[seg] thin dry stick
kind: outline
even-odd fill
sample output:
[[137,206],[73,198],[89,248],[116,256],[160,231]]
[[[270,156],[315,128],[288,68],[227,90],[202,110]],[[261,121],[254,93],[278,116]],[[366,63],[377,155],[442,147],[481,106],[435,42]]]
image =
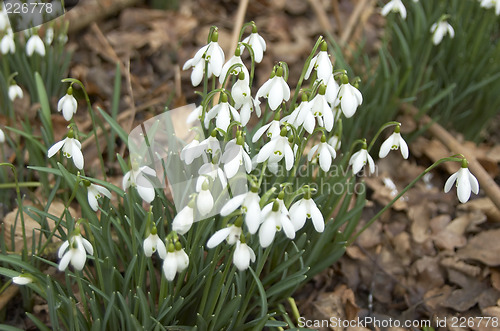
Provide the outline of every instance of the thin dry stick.
[[332,6],[333,12],[336,22],[337,31],[337,35],[341,35],[343,31],[343,29],[340,12],[338,2],[338,0],[332,0]]
[[324,9],[318,0],[309,0],[309,2],[318,19],[321,26],[324,31],[325,35],[327,35],[331,34],[333,30],[328,18],[326,14]]
[[345,45],[350,38],[353,33],[359,22],[359,19],[361,15],[367,6],[367,5],[371,5],[372,0],[362,0],[358,2],[351,15],[345,29],[342,34],[340,40],[340,46],[345,46]]
[[[434,122],[428,115],[423,115],[419,123],[424,126],[428,126],[428,131],[445,145],[452,153],[459,154],[463,154],[468,161],[470,170],[478,179],[480,186],[495,205],[500,211],[500,187],[495,182],[484,168],[480,164],[472,153],[439,124]],[[418,114],[418,110],[413,105],[407,104],[403,104],[402,109],[407,111],[411,114]]]

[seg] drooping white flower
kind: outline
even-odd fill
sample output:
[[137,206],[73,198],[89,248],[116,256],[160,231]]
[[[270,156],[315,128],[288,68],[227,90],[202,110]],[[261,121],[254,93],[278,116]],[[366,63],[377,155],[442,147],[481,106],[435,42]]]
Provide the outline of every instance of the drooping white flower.
[[327,51],[328,47],[327,43],[324,40],[321,45],[321,49],[319,53],[315,56],[314,56],[310,62],[307,70],[304,77],[307,81],[313,69],[315,69],[317,73],[317,78],[325,84],[331,74],[333,70],[333,67],[331,62]]
[[212,209],[214,205],[214,200],[209,190],[210,184],[209,186],[209,181],[207,178],[202,185],[201,191],[199,193],[196,199],[196,203],[198,212],[203,216],[207,215]]
[[242,165],[243,165],[247,173],[250,173],[252,169],[252,163],[250,158],[244,147],[244,139],[240,134],[235,142],[234,140],[227,143],[224,153],[222,156],[221,160],[224,164],[224,170],[227,178],[231,178],[235,176],[239,170]]
[[204,108],[200,105],[194,109],[193,110],[187,117],[186,119],[186,123],[189,124],[194,122],[197,120],[201,120],[202,113],[203,109]]
[[334,148],[327,143],[325,135],[323,135],[320,143],[312,147],[308,154],[308,160],[311,161],[317,150],[317,158],[319,159],[319,163],[321,168],[324,172],[329,172],[332,162],[332,160],[336,157],[336,153]]
[[214,106],[211,110],[207,112],[204,122],[207,129],[211,120],[216,117],[216,127],[226,132],[231,122],[231,116],[235,121],[240,122],[240,116],[236,109],[228,103],[228,98],[226,94],[222,92],[220,103]]
[[340,87],[336,80],[334,75],[331,73],[325,83],[326,85],[326,90],[325,94],[327,102],[331,105],[334,106],[336,103]]
[[200,145],[200,141],[195,138],[181,150],[180,157],[180,159],[186,163],[188,165],[190,165],[193,161],[204,153],[205,149],[203,145]]
[[133,162],[132,169],[125,174],[122,181],[123,190],[127,190],[131,186],[135,187],[140,196],[145,202],[150,203],[154,200],[155,194],[154,187],[152,183],[147,176],[156,177],[156,172],[148,166],[137,167],[139,166]]
[[[230,74],[237,75],[241,72],[245,73],[244,74],[244,79],[248,86],[250,75],[248,69],[247,69],[242,60],[240,54],[241,52],[239,47],[237,47],[234,56],[229,59],[224,65],[222,68],[221,75],[220,73],[219,80],[220,84],[223,84],[224,80],[225,80],[228,73]],[[229,72],[229,70],[234,64],[238,64],[242,65],[240,66],[235,67],[233,71]]]
[[143,245],[144,253],[147,257],[151,257],[153,253],[157,251],[160,258],[165,259],[167,254],[165,243],[158,236],[156,227],[153,227],[153,228],[147,238],[144,240]]
[[12,282],[15,284],[20,285],[26,285],[33,282],[34,280],[31,275],[22,273],[18,276],[12,278]]
[[369,154],[367,150],[366,144],[364,144],[364,145],[361,150],[360,150],[352,155],[349,161],[349,165],[352,165],[352,169],[354,174],[357,174],[364,166],[368,161],[369,167],[369,172],[374,174],[375,170],[375,166],[374,162],[372,158]]
[[[261,116],[260,101],[250,96],[249,98],[245,99],[244,103],[240,106],[240,122],[242,126],[246,126],[247,125],[250,118],[252,112],[255,111],[256,115],[259,117]],[[236,105],[235,106],[235,108],[239,108]]]
[[98,185],[88,182],[90,181],[85,181],[85,185],[87,188],[87,192],[88,200],[90,207],[95,211],[99,210],[98,209],[98,199],[102,197],[102,196],[106,196],[109,199],[111,199],[111,192],[106,188],[100,185]]
[[266,131],[266,134],[271,140],[279,137],[281,131],[280,126],[279,113],[276,113],[276,114],[273,120],[269,123],[265,125],[264,125],[258,129],[252,138],[252,142],[257,142]]
[[437,22],[432,25],[430,31],[432,34],[433,43],[434,45],[438,45],[446,34],[449,34],[450,38],[454,38],[455,33],[453,28],[447,21],[443,20]]
[[14,54],[15,52],[15,47],[14,36],[12,31],[13,30],[9,28],[6,33],[3,37],[0,43],[0,52],[4,55],[8,54],[9,53]]
[[8,94],[11,101],[14,101],[15,98],[19,98],[22,99],[23,97],[23,92],[21,88],[21,87],[16,84],[13,84],[9,86]]
[[227,184],[227,177],[223,170],[220,166],[220,158],[216,157],[218,158],[213,158],[211,162],[208,162],[204,164],[199,168],[198,173],[199,176],[196,183],[196,191],[199,192],[202,190],[202,186],[209,177],[213,183],[217,178],[220,181],[222,188],[226,188]]
[[83,237],[79,234],[75,234],[67,240],[62,244],[58,251],[58,257],[62,260],[60,260],[58,269],[62,271],[66,269],[69,263],[77,270],[82,270],[84,266],[86,261],[86,257],[87,253],[91,255],[93,254],[93,248],[89,241]]
[[295,108],[291,114],[286,116],[282,118],[281,122],[286,122],[293,126],[297,129],[302,125],[306,131],[311,134],[314,130],[316,121],[312,112],[311,109],[312,104],[308,101],[308,97],[306,93],[302,93],[302,100],[300,104]]
[[310,101],[311,107],[311,111],[313,115],[317,120],[320,126],[324,127],[329,133],[332,129],[334,124],[334,117],[330,105],[329,105],[325,96],[326,87],[323,83],[319,89],[317,95]]
[[26,52],[28,56],[32,56],[35,52],[39,54],[41,56],[45,56],[45,45],[41,38],[36,34],[33,34],[28,40],[26,44]]
[[258,194],[258,188],[253,186],[252,186],[250,191],[234,197],[227,202],[223,207],[220,212],[221,216],[226,216],[230,214],[234,211],[241,206],[242,211],[245,215],[245,223],[248,229],[251,234],[255,234],[259,228],[261,219],[260,217],[261,211],[259,203],[260,202],[260,198]]
[[79,170],[83,169],[84,164],[84,160],[83,155],[81,151],[81,143],[74,138],[73,130],[70,130],[66,138],[54,144],[53,146],[49,148],[48,153],[49,158],[55,155],[62,147],[62,152],[64,156],[68,158],[72,158],[74,164]]
[[163,265],[163,271],[165,276],[168,281],[172,281],[177,273],[180,273],[186,269],[189,265],[189,258],[182,247],[178,240],[175,244],[171,243],[168,246],[168,251],[164,260]]
[[192,226],[194,221],[194,201],[190,201],[174,218],[172,224],[172,230],[182,235],[188,232]]
[[206,64],[208,62],[207,71],[208,78],[212,76],[212,74],[219,78],[222,71],[222,68],[225,61],[225,57],[222,49],[218,43],[218,31],[213,31],[210,43],[204,46],[199,50],[197,52],[193,58],[188,60],[183,66],[183,70],[186,70],[190,68],[194,68],[191,77],[193,86],[197,86],[202,81]]
[[387,138],[381,145],[379,154],[379,158],[383,158],[387,156],[390,150],[396,150],[399,148],[401,149],[401,153],[404,159],[407,159],[409,155],[409,152],[407,144],[401,136],[400,131],[400,126],[398,125],[395,129],[392,135]]
[[280,106],[283,101],[288,101],[290,97],[290,89],[283,77],[283,67],[278,67],[274,76],[273,76],[260,87],[256,94],[256,98],[264,97],[268,99],[269,107],[274,111]]
[[286,136],[287,131],[286,128],[283,128],[278,138],[273,139],[264,145],[261,149],[257,155],[256,163],[261,163],[268,160],[270,164],[279,162],[285,157],[285,165],[287,172],[293,167],[294,163],[294,153]]
[[341,145],[341,141],[339,136],[335,135],[328,140],[328,144],[334,148],[334,150],[336,150],[340,149]]
[[304,226],[306,219],[311,219],[314,227],[317,232],[323,232],[325,227],[324,223],[324,219],[322,213],[316,205],[313,199],[311,199],[310,192],[308,191],[303,199],[299,200],[291,206],[289,212],[291,219],[292,224],[294,225],[295,231],[299,230]]
[[225,228],[219,230],[215,232],[207,242],[207,248],[214,248],[225,240],[226,240],[229,245],[233,245],[240,240],[240,236],[242,233],[241,224],[242,222],[240,217],[235,223]]
[[5,141],[5,135],[2,129],[0,129],[0,143],[4,143]]
[[263,54],[266,49],[266,43],[264,39],[257,33],[257,29],[255,25],[252,28],[252,33],[241,42],[251,46],[254,54],[254,59],[256,63],[260,63],[261,62],[263,58]]
[[201,142],[200,141],[200,146],[204,147],[204,152],[209,153],[214,157],[219,153],[220,153],[221,149],[219,140],[215,137],[217,137],[217,131],[213,130],[210,136]]
[[233,262],[239,271],[243,271],[248,269],[251,262],[255,262],[256,258],[255,254],[251,247],[250,247],[244,242],[238,240],[236,243],[236,247],[233,256]]
[[51,27],[50,27],[46,29],[45,34],[44,40],[47,45],[50,46],[52,44],[54,37],[54,29]]
[[251,93],[249,85],[249,82],[244,78],[246,77],[244,73],[240,73],[238,76],[238,80],[237,81],[233,86],[231,90],[231,95],[235,103],[235,108],[238,109],[246,102],[248,98],[251,98]]
[[500,15],[500,1],[496,0],[479,0],[481,1],[480,3],[481,7],[486,8],[491,8],[495,7],[495,13],[497,16]]
[[291,221],[288,214],[281,211],[278,201],[274,201],[271,208],[264,208],[261,215],[262,223],[259,230],[259,237],[260,245],[265,248],[272,244],[277,230],[278,232],[283,228],[286,236],[290,239],[295,239],[295,233],[294,226]]
[[58,105],[57,108],[58,112],[62,111],[63,117],[64,117],[66,121],[70,121],[77,110],[77,101],[72,94],[72,87],[69,87],[66,94],[58,101]]
[[399,13],[403,19],[406,19],[407,13],[406,9],[404,5],[401,0],[391,0],[382,8],[381,15],[386,16],[391,12]]
[[466,159],[463,159],[460,170],[450,176],[446,182],[444,188],[445,193],[449,192],[456,180],[457,194],[458,198],[461,203],[466,203],[469,199],[472,191],[473,192],[478,195],[479,191],[479,184],[475,176],[469,171],[468,167],[468,163]]
[[350,118],[355,114],[357,107],[361,105],[363,100],[362,95],[358,89],[350,84],[346,75],[343,75],[342,79],[342,83],[340,86],[337,99],[335,106],[340,105],[340,108],[346,117],[346,118]]

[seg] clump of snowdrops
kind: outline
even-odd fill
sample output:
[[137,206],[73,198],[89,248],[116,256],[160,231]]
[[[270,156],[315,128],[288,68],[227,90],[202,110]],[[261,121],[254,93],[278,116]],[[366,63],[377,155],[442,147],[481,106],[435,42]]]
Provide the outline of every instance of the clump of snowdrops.
[[[1,273],[21,285],[28,309],[33,292],[47,300],[51,326],[46,326],[31,313],[26,313],[40,329],[80,329],[139,328],[165,331],[169,326],[192,327],[202,330],[256,329],[294,326],[299,316],[291,295],[306,281],[332,264],[343,255],[346,247],[390,205],[386,206],[359,231],[358,224],[365,201],[364,176],[376,173],[372,146],[382,132],[389,134],[377,154],[383,158],[392,150],[399,150],[404,158],[409,158],[408,147],[400,132],[401,123],[387,122],[371,140],[362,137],[349,146],[342,145],[342,122],[355,119],[364,100],[358,89],[359,81],[344,70],[335,70],[326,42],[320,37],[314,46],[294,87],[290,88],[287,63],[277,62],[264,85],[254,88],[254,69],[265,55],[266,43],[252,22],[244,25],[234,54],[227,60],[219,45],[217,28],[210,29],[207,44],[183,65],[185,70],[192,70],[191,81],[195,87],[200,86],[201,104],[185,115],[196,136],[190,141],[179,142],[178,153],[172,154],[171,144],[163,144],[159,118],[146,128],[137,146],[117,123],[115,117],[100,108],[99,113],[109,124],[113,133],[131,148],[128,163],[119,155],[106,161],[102,156],[95,123],[96,115],[86,94],[87,108],[94,124],[93,133],[80,132],[72,117],[79,107],[72,90],[77,87],[86,90],[78,80],[66,79],[67,93],[58,101],[58,109],[69,123],[66,138],[43,146],[50,166],[30,167],[38,172],[52,176],[46,209],[24,208],[40,225],[28,250],[25,232],[23,254],[10,253],[8,243],[4,243]],[[478,184],[467,168],[467,162],[463,157],[455,156],[437,162],[413,181],[411,185],[441,162],[452,160],[461,162],[463,168],[448,180],[445,189],[450,190],[456,180],[460,202],[468,201],[471,191],[478,193]],[[99,154],[100,169],[90,165],[80,147],[86,139],[93,139]],[[123,172],[122,185],[110,184],[106,168],[108,162],[118,162]],[[46,212],[57,196],[62,196],[65,209],[59,216]],[[71,204],[81,207],[78,215],[70,213]],[[178,172],[174,179],[170,174],[172,163]],[[408,186],[396,196],[391,204],[407,192]],[[292,306],[293,316],[288,316],[286,303]],[[18,189],[18,205],[24,209]],[[174,189],[172,184],[181,182],[180,189]],[[24,226],[23,212],[19,222]]]

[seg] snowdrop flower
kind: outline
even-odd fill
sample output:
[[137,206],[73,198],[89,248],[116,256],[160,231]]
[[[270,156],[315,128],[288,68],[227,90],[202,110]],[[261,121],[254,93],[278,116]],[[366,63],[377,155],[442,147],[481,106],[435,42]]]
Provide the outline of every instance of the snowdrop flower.
[[196,201],[198,212],[203,216],[207,215],[212,209],[213,208],[214,202],[213,198],[209,190],[209,180],[205,179],[200,192],[197,197]]
[[324,223],[324,219],[322,213],[316,205],[313,199],[311,199],[311,192],[308,190],[305,195],[304,198],[298,201],[291,206],[289,212],[291,219],[292,224],[294,225],[295,231],[299,230],[304,226],[306,219],[311,219],[314,227],[317,232],[323,232],[325,227]]
[[341,145],[340,137],[336,135],[334,135],[328,140],[328,144],[334,148],[334,150],[336,150],[340,149]]
[[319,53],[314,57],[312,59],[305,74],[304,78],[307,80],[310,76],[313,69],[315,69],[317,73],[317,78],[323,81],[325,84],[334,69],[331,62],[327,51],[328,47],[327,43],[324,40],[321,44],[321,49]]
[[226,146],[224,153],[222,156],[221,160],[224,164],[224,170],[227,178],[231,178],[235,176],[242,165],[243,165],[247,173],[250,173],[252,169],[252,164],[251,160],[244,147],[244,139],[240,134],[235,142],[234,140],[229,142]]
[[362,104],[362,95],[358,89],[350,84],[348,81],[347,75],[342,75],[342,83],[339,89],[338,95],[335,106],[339,105],[346,118],[352,117],[355,113],[358,106]]
[[287,132],[287,128],[283,128],[280,133],[280,137],[273,139],[263,146],[257,155],[256,163],[261,163],[269,159],[269,163],[277,163],[285,157],[285,166],[287,171],[291,170],[294,164],[294,153],[286,136]]
[[5,9],[5,4],[6,3],[2,2],[2,7],[0,11],[0,31],[4,31],[10,28],[10,23],[8,15]]
[[362,149],[352,155],[349,161],[349,165],[352,165],[352,169],[354,174],[357,174],[364,166],[368,161],[369,167],[369,172],[374,174],[375,170],[375,166],[374,162],[372,158],[368,153],[366,144],[365,142],[362,148]]
[[401,150],[401,153],[404,159],[407,159],[409,155],[408,147],[407,144],[401,136],[400,131],[400,125],[397,125],[392,135],[390,136],[382,143],[379,154],[379,158],[383,158],[387,156],[390,150],[397,150],[400,146]]
[[103,196],[105,196],[109,199],[111,199],[111,192],[106,188],[102,186],[94,184],[87,180],[84,180],[84,184],[87,188],[87,192],[88,200],[90,207],[95,211],[99,210],[98,209],[98,202],[97,200]]
[[194,221],[194,200],[191,200],[174,218],[172,224],[172,230],[182,235],[183,235],[189,231]]
[[166,247],[163,241],[158,236],[156,227],[153,227],[148,237],[144,240],[143,245],[144,253],[146,257],[151,257],[154,252],[157,251],[160,258],[165,259],[167,254]]
[[264,125],[257,130],[252,139],[252,142],[257,142],[266,131],[266,134],[271,140],[276,138],[279,137],[281,131],[280,126],[279,113],[276,113],[273,120],[269,123],[265,125]]
[[225,57],[222,49],[218,43],[218,33],[215,29],[212,34],[211,41],[210,43],[204,46],[199,50],[197,52],[193,58],[188,60],[183,66],[183,70],[186,70],[190,68],[194,68],[191,77],[193,86],[199,85],[203,78],[206,62],[208,63],[207,74],[209,78],[212,74],[219,78],[222,71],[222,68],[225,61]]
[[226,228],[216,231],[207,242],[207,247],[211,249],[222,243],[225,239],[229,245],[233,245],[240,240],[240,237],[242,233],[241,224],[242,226],[242,220],[240,216],[236,221],[235,224],[229,225]]
[[222,208],[220,212],[221,216],[227,216],[241,206],[241,209],[245,215],[245,223],[248,229],[251,234],[255,234],[260,226],[260,217],[261,211],[259,203],[260,202],[260,198],[258,194],[258,187],[252,186],[250,191],[240,195],[238,195],[229,200]]
[[432,25],[430,31],[432,34],[433,43],[434,45],[438,45],[446,34],[449,34],[450,38],[454,38],[455,33],[453,28],[448,22],[444,20],[440,20]]
[[180,157],[180,159],[186,163],[188,165],[189,165],[197,158],[203,154],[205,150],[204,146],[200,144],[199,140],[195,138],[181,150]]
[[329,104],[334,105],[336,102],[338,94],[340,87],[336,80],[334,75],[331,73],[325,83],[326,85],[326,90],[325,95],[327,100]]
[[93,254],[93,248],[89,241],[81,236],[77,227],[74,235],[62,244],[58,251],[58,257],[61,258],[58,269],[63,272],[67,267],[69,263],[77,270],[82,270],[85,264],[86,260],[86,255],[87,253],[91,255]]
[[220,182],[223,189],[227,187],[227,177],[223,170],[220,168],[219,163],[220,159],[219,155],[213,158],[211,162],[208,162],[204,164],[199,168],[198,173],[199,176],[196,183],[196,191],[199,192],[202,190],[202,186],[209,177],[213,183],[217,178],[221,181]]
[[469,171],[468,167],[468,163],[466,159],[463,159],[461,165],[461,169],[456,172],[449,177],[445,184],[444,189],[445,193],[449,192],[456,180],[457,194],[458,198],[461,203],[466,203],[469,199],[472,191],[473,192],[478,195],[479,191],[479,184],[475,176]]
[[325,96],[326,88],[325,84],[321,84],[317,95],[310,101],[312,114],[317,118],[319,125],[324,127],[329,133],[332,129],[334,124],[334,118],[333,113],[329,105]]
[[246,102],[247,99],[251,97],[251,93],[250,88],[247,81],[245,79],[245,75],[243,72],[238,75],[238,79],[237,81],[233,86],[231,90],[231,95],[235,103],[235,107],[236,109],[240,108],[242,104]]
[[249,97],[245,99],[244,103],[240,106],[235,104],[235,108],[241,107],[240,112],[240,122],[242,126],[246,126],[247,125],[250,118],[251,114],[254,110],[258,117],[260,118],[261,115],[260,102],[258,99],[254,99],[253,97],[249,96]]
[[242,43],[247,44],[251,46],[254,54],[254,59],[256,63],[260,63],[261,62],[263,58],[263,54],[266,49],[266,43],[264,39],[257,33],[257,28],[254,24],[252,27],[252,33],[242,41]]
[[238,240],[236,243],[236,247],[233,256],[233,263],[239,271],[243,271],[248,269],[251,262],[255,262],[256,258],[255,254],[251,247],[247,245],[243,236],[242,235],[242,240]]
[[387,16],[390,12],[398,12],[401,16],[405,20],[407,15],[406,9],[404,5],[401,0],[390,0],[382,9],[381,13],[383,16]]
[[484,8],[490,8],[495,7],[495,13],[497,16],[500,15],[500,1],[498,0],[479,0],[481,1],[480,5]]
[[200,106],[196,107],[188,116],[186,119],[186,123],[189,124],[195,122],[196,120],[200,120],[202,115],[203,108],[200,104]]
[[131,186],[135,187],[140,196],[145,202],[150,203],[154,200],[155,195],[155,191],[153,186],[151,182],[146,175],[156,177],[156,173],[154,170],[147,166],[138,167],[137,163],[133,162],[132,169],[125,174],[122,181],[123,190],[127,190]]
[[238,66],[234,68],[232,72],[228,73],[231,74],[237,75],[242,72],[244,75],[244,80],[248,86],[249,82],[250,75],[248,70],[242,61],[241,57],[240,56],[241,52],[240,47],[237,47],[234,56],[226,62],[222,68],[221,75],[220,73],[219,80],[220,84],[223,84],[224,80],[225,80],[229,70],[232,66],[236,64],[240,64],[242,66]]
[[0,129],[0,143],[4,143],[5,141],[5,135],[2,129]]
[[221,98],[221,102],[215,106],[206,114],[204,122],[205,122],[205,126],[208,130],[209,123],[213,118],[217,117],[216,122],[216,127],[226,132],[231,122],[231,115],[235,121],[240,122],[240,116],[236,109],[228,103],[228,98],[226,93],[222,93]]
[[270,107],[273,111],[277,109],[283,101],[288,101],[290,97],[290,89],[289,87],[283,78],[283,67],[278,67],[274,75],[272,74],[270,79],[263,84],[258,90],[256,95],[256,99],[263,97],[267,98]]
[[41,56],[45,56],[45,46],[41,38],[36,34],[33,34],[28,40],[26,44],[26,52],[28,56],[32,56],[35,51],[37,53]]
[[62,111],[63,117],[64,117],[66,121],[70,121],[77,110],[77,101],[72,94],[73,94],[73,90],[71,86],[67,89],[67,93],[58,101],[57,109],[59,113],[60,112]]
[[260,228],[259,233],[259,237],[260,245],[264,248],[268,247],[273,242],[276,232],[281,230],[283,228],[286,236],[290,239],[295,239],[295,233],[294,226],[291,221],[288,214],[280,211],[280,205],[278,201],[274,201],[270,210],[266,212],[263,210],[261,217],[263,221]]
[[54,29],[51,27],[50,27],[46,29],[45,33],[45,37],[44,39],[46,44],[49,46],[52,44],[54,37]]
[[9,28],[0,43],[0,52],[4,55],[9,53],[14,54],[15,52],[15,44],[12,29]]
[[286,122],[293,126],[297,129],[302,125],[306,131],[310,134],[314,131],[315,125],[315,119],[311,109],[312,105],[308,100],[308,97],[306,93],[303,93],[301,102],[294,110],[290,115],[286,116],[282,119],[282,122]]
[[33,282],[34,280],[31,275],[22,273],[18,276],[12,278],[12,282],[18,285],[26,285]]
[[49,148],[48,153],[48,157],[50,158],[53,156],[62,148],[62,152],[64,156],[68,158],[72,158],[74,164],[78,169],[82,170],[84,165],[84,160],[83,155],[81,151],[81,143],[74,138],[74,134],[71,129],[68,133],[66,138],[56,143],[51,147]]
[[23,98],[23,93],[22,89],[15,83],[11,85],[10,84],[8,92],[9,98],[12,102],[16,98]]
[[330,169],[332,161],[336,156],[335,149],[327,143],[326,144],[326,139],[325,135],[322,135],[321,141],[319,144],[312,147],[308,154],[308,160],[311,161],[317,150],[317,158],[319,159],[319,163],[321,168],[324,172],[328,172]]
[[215,137],[217,137],[217,130],[213,130],[211,133],[210,137],[207,138],[200,143],[200,146],[202,146],[204,152],[209,153],[214,157],[215,156],[219,153],[220,153],[221,149],[219,140]]
[[168,251],[164,260],[163,267],[163,271],[165,276],[168,281],[172,281],[175,277],[176,273],[180,273],[188,267],[189,263],[189,258],[182,247],[180,242],[176,241],[175,245],[171,242],[168,247]]

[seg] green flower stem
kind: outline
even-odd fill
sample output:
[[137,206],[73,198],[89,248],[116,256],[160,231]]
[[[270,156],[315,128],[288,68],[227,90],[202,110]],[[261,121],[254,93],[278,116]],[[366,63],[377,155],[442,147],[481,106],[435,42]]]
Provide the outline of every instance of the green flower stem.
[[385,206],[364,225],[362,229],[355,234],[348,242],[347,245],[351,244],[369,227],[388,209],[402,196],[420,180],[423,176],[442,163],[450,161],[462,162],[463,158],[455,157],[457,156],[452,156],[438,160],[426,169],[419,175],[398,194],[390,203]]
[[38,182],[22,182],[17,184],[13,183],[0,183],[0,189],[6,189],[18,187],[40,187],[42,183]]
[[293,297],[289,297],[287,300],[289,303],[292,310],[293,317],[294,317],[296,321],[299,321],[300,315],[298,308],[295,301]]
[[94,110],[93,109],[89,97],[83,84],[79,80],[71,78],[67,78],[62,80],[63,83],[68,82],[72,84],[75,83],[81,87],[84,94],[87,105],[88,110],[91,117],[93,129],[93,133],[96,144],[97,153],[100,161],[103,180],[107,181],[105,166],[101,150],[99,140],[97,134],[97,127]]
[[17,198],[18,208],[20,215],[22,229],[23,247],[23,259],[27,259],[27,243],[25,226],[24,215],[24,209],[22,200],[20,192],[20,187],[18,181],[18,176],[16,168],[13,164],[9,163],[0,163],[0,166],[5,166],[10,167],[13,173],[14,177],[16,193]]

